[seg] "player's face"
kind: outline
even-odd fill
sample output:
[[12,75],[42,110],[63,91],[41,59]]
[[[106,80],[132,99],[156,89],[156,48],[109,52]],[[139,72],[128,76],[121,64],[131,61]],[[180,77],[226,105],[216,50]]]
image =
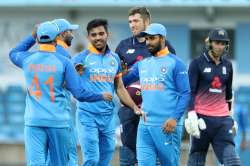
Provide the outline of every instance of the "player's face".
[[154,55],[159,51],[161,50],[161,37],[158,35],[147,35],[145,36],[146,42],[146,44],[149,51],[152,55]]
[[214,56],[218,57],[222,55],[223,55],[226,45],[226,42],[218,41],[212,41],[211,43],[213,54],[214,52]]
[[107,44],[108,34],[103,26],[99,26],[95,28],[93,28],[89,31],[88,38],[91,44],[99,51],[101,51],[105,49]]
[[141,16],[142,15],[137,13],[128,17],[129,26],[133,35],[134,36],[138,36],[140,33],[141,32],[145,30],[146,28],[145,22]]
[[64,32],[63,33],[64,42],[69,46],[71,46],[72,42],[72,41],[74,37],[72,30],[68,30]]

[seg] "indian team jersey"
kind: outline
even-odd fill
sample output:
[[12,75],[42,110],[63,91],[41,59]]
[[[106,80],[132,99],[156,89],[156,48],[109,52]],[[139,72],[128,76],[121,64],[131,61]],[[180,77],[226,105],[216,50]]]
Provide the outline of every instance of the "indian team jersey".
[[[26,104],[26,113],[25,117],[27,125],[36,123],[32,118],[39,112],[41,117],[47,117],[48,119],[52,119],[56,116],[58,120],[65,120],[65,122],[70,119],[68,114],[63,112],[66,110],[67,106],[65,103],[67,103],[66,98],[66,92],[62,85],[63,85],[64,81],[62,76],[64,71],[64,66],[60,60],[52,53],[48,52],[40,53],[40,52],[35,53],[24,61],[23,66],[24,73],[26,80],[26,84],[28,87],[28,96]],[[45,109],[48,111],[39,111],[40,109]],[[51,123],[45,121],[45,125]],[[31,110],[38,110],[34,111],[27,113]]]
[[[89,46],[89,48],[73,58],[74,65],[79,64],[83,64],[84,68],[84,71],[81,77],[86,89],[95,91],[96,92],[100,93],[105,92],[109,92],[114,95],[114,83],[115,77],[119,75],[121,71],[120,62],[119,56],[107,48],[106,52],[104,55],[99,53],[93,46]],[[78,100],[77,105],[78,109],[95,113],[111,113],[113,110],[114,106],[113,102],[104,101],[92,102],[94,103],[86,102],[79,102]]]
[[[67,58],[71,59],[71,56],[70,55],[66,50],[68,47],[65,42],[61,41],[62,40],[57,40],[56,51],[57,52],[61,54],[63,56]],[[70,92],[68,92],[66,93],[67,103],[67,108],[65,108],[69,111],[71,111],[71,96]]]
[[[161,51],[162,56],[156,57],[153,56],[145,59],[137,63],[133,66],[132,70],[125,79],[125,82],[132,80],[136,77],[139,78],[141,87],[142,95],[142,105],[141,109],[146,113],[147,118],[147,122],[145,122],[145,125],[163,125],[167,119],[171,118],[179,120],[182,116],[186,108],[189,101],[190,95],[190,90],[187,71],[185,65],[174,55],[168,52],[167,48]],[[141,119],[139,123],[144,123]]]
[[73,65],[68,59],[64,57],[60,54],[56,52],[56,48],[52,45],[43,44],[39,46],[39,51],[33,52],[28,52],[27,50],[34,45],[35,41],[33,37],[29,36],[10,52],[10,58],[13,63],[17,66],[23,69],[27,88],[26,104],[25,115],[25,125],[32,126],[59,127],[65,127],[69,126],[70,115],[66,108],[67,106],[66,89],[70,91],[73,95],[73,96],[82,101],[86,100],[95,101],[102,100],[102,95],[88,92],[83,89],[80,78],[75,70]]

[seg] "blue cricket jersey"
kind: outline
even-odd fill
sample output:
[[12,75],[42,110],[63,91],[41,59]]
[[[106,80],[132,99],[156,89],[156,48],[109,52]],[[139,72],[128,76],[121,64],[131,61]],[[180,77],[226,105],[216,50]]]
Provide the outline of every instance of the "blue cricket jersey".
[[[140,61],[134,65],[129,73],[123,77],[124,82],[125,86],[139,78],[142,92],[142,110],[146,113],[147,117],[147,121],[144,125],[163,125],[167,119],[172,118],[179,120],[182,116],[184,112],[188,105],[190,98],[190,89],[188,75],[186,68],[182,61],[176,56],[170,53],[167,48],[167,47],[159,52],[158,53],[159,56],[155,57],[153,56]],[[139,123],[144,123],[141,119]]]
[[71,56],[70,55],[66,50],[68,47],[64,41],[63,43],[63,41],[58,39],[57,41],[56,50],[58,52],[62,55],[70,59],[71,59]]
[[[74,64],[83,64],[84,68],[84,71],[81,77],[82,80],[85,84],[86,89],[101,93],[104,92],[109,92],[114,95],[114,83],[115,77],[121,76],[121,71],[120,60],[118,56],[118,55],[113,52],[107,47],[105,54],[102,54],[95,49],[91,44],[88,49],[85,50],[78,55],[76,55],[73,59]],[[114,104],[113,102],[104,101],[92,102],[94,103],[86,102],[82,102],[78,101],[77,104],[78,110],[92,112],[92,113],[101,114],[108,114],[113,112]]]
[[26,102],[25,117],[25,125],[32,126],[57,127],[68,127],[70,123],[70,113],[66,110],[67,104],[67,98],[65,97],[66,89],[72,93],[74,97],[81,101],[98,101],[103,99],[102,94],[96,94],[85,90],[82,85],[80,78],[75,70],[73,65],[68,58],[63,57],[62,55],[56,52],[56,48],[52,45],[44,44],[39,45],[39,51],[33,52],[26,51],[35,44],[35,39],[31,36],[29,36],[15,47],[16,48],[12,49],[9,55],[12,62],[17,66],[23,69],[26,82],[27,90]]
[[[64,41],[58,39],[57,42],[56,48],[56,52],[60,53],[61,55],[69,59],[71,59],[71,56],[70,55],[66,50],[68,47],[65,42],[62,42]],[[71,94],[68,90],[65,95],[67,99],[67,108],[65,108],[69,111],[71,111]]]

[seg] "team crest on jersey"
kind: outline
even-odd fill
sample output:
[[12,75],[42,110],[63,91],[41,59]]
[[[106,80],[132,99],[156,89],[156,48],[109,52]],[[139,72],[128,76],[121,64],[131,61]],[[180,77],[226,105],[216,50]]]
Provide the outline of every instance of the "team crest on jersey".
[[111,66],[115,66],[115,63],[113,59],[110,63]]
[[226,67],[224,65],[222,68],[222,74],[226,75],[227,74]]
[[224,36],[225,34],[226,33],[222,30],[220,30],[219,32],[218,30],[218,35]]
[[167,68],[166,67],[162,67],[161,69],[161,73],[164,74],[168,73],[167,72]]
[[129,54],[133,54],[135,51],[135,49],[128,49],[126,53]]

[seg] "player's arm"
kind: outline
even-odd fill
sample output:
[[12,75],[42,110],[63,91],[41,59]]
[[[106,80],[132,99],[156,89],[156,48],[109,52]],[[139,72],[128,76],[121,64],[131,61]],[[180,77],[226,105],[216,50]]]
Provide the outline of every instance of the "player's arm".
[[124,84],[124,86],[127,86],[134,82],[138,81],[139,79],[139,73],[138,68],[139,62],[138,62],[134,64],[131,68],[127,74],[123,75],[122,80]]
[[9,57],[12,62],[12,63],[21,68],[22,68],[23,60],[31,54],[28,52],[27,52],[36,42],[36,41],[33,35],[30,35],[27,37],[22,41],[14,48],[10,51],[9,56]]
[[77,55],[72,58],[72,61],[74,65],[75,69],[78,73],[78,74],[82,75],[84,70],[84,62],[83,64],[84,55],[85,54],[81,53]]
[[199,70],[198,65],[196,61],[197,60],[194,60],[190,63],[188,73],[190,86],[191,92],[191,98],[189,103],[189,107],[188,110],[190,111],[194,110],[195,101],[195,97],[197,93],[198,89],[199,75]]
[[86,101],[89,102],[93,102],[102,100],[106,100],[111,101],[112,99],[112,95],[109,93],[104,92],[103,94],[99,93],[93,93],[95,92],[85,90],[80,77],[77,73],[73,65],[70,61],[66,61],[65,73],[64,78],[65,76],[66,87],[72,94],[76,99],[82,102]]
[[230,62],[229,76],[228,80],[226,84],[226,101],[228,104],[229,111],[231,111],[232,101],[233,96],[232,91],[232,86],[233,74],[233,70],[232,65]]
[[177,91],[179,94],[175,113],[174,118],[178,120],[179,119],[183,116],[184,113],[187,108],[190,101],[191,95],[191,93],[189,79],[187,70],[185,66],[181,61],[177,61],[175,68],[174,75],[174,79]]
[[189,82],[188,73],[185,66],[181,61],[177,61],[175,66],[174,73],[174,83],[177,91],[179,95],[178,96],[178,100],[176,106],[175,112],[174,113],[170,118],[166,120],[163,126],[163,131],[167,133],[173,132],[175,130],[177,123],[178,120],[183,116],[184,112],[187,108],[190,98],[190,87]]
[[129,107],[133,110],[134,110],[135,113],[139,115],[141,114],[140,110],[137,106],[132,99],[124,86],[121,75],[120,76],[118,75],[115,79],[115,88],[117,95],[123,104]]
[[188,73],[189,77],[189,81],[191,90],[191,98],[189,103],[188,114],[187,118],[185,120],[185,126],[187,133],[197,138],[200,138],[200,130],[204,130],[206,129],[206,125],[203,119],[198,117],[196,113],[194,108],[195,102],[195,97],[197,93],[198,89],[199,77],[200,73],[199,68],[197,61],[198,60],[194,60],[190,63]]

